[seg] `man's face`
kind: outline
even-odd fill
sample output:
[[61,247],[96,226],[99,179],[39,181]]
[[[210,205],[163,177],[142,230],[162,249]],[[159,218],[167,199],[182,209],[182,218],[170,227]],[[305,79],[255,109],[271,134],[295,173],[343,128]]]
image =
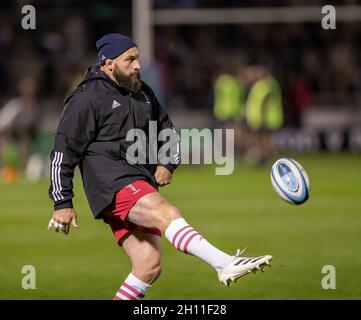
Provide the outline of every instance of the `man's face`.
[[141,80],[140,73],[139,52],[137,48],[131,48],[113,60],[114,65],[112,73],[119,86],[123,87],[127,89],[132,92],[138,92],[141,88],[142,84]]

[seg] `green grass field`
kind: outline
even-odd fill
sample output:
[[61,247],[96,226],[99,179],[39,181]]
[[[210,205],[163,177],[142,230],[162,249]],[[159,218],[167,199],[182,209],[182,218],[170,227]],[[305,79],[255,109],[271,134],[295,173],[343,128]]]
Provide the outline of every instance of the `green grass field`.
[[[261,169],[250,168],[239,163],[231,176],[215,176],[213,167],[181,167],[175,172],[173,184],[161,190],[162,194],[183,211],[185,218],[212,243],[233,255],[237,247],[248,246],[247,256],[270,254],[274,256],[273,267],[265,272],[246,276],[228,289],[219,283],[214,270],[198,259],[178,252],[163,238],[163,274],[149,292],[148,299],[361,299],[361,157],[346,155],[296,156],[305,167],[310,177],[312,190],[310,200],[302,206],[294,206],[284,203],[273,191],[269,177],[269,167]],[[116,291],[130,270],[128,259],[115,242],[108,226],[101,221],[96,221],[92,218],[79,178],[75,184],[74,204],[78,214],[79,230],[72,229],[67,237],[46,229],[52,210],[52,204],[47,195],[48,181],[37,183],[20,182],[10,185],[0,184],[0,299],[112,299]],[[36,290],[23,290],[21,286],[22,275],[21,270],[24,265],[33,265],[36,269]],[[321,286],[322,275],[321,270],[324,265],[333,265],[336,269],[336,290],[324,290]]]

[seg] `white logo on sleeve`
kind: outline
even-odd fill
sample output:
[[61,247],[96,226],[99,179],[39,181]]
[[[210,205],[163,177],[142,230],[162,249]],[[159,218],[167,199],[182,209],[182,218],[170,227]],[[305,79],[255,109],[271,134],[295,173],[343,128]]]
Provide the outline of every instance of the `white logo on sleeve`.
[[112,108],[114,109],[121,106],[121,104],[115,100],[113,100]]

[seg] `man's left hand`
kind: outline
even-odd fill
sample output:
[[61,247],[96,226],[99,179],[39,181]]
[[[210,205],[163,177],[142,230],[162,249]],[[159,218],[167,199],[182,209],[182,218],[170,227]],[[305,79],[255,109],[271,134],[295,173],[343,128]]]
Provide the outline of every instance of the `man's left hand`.
[[158,185],[159,186],[164,186],[170,184],[172,179],[172,174],[166,167],[162,166],[157,166],[157,168],[155,174],[155,178]]

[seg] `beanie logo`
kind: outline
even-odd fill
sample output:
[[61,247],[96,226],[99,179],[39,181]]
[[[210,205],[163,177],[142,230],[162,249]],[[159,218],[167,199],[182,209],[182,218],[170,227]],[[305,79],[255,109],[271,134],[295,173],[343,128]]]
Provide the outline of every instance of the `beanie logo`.
[[105,60],[106,58],[103,54],[101,57],[101,60]]

